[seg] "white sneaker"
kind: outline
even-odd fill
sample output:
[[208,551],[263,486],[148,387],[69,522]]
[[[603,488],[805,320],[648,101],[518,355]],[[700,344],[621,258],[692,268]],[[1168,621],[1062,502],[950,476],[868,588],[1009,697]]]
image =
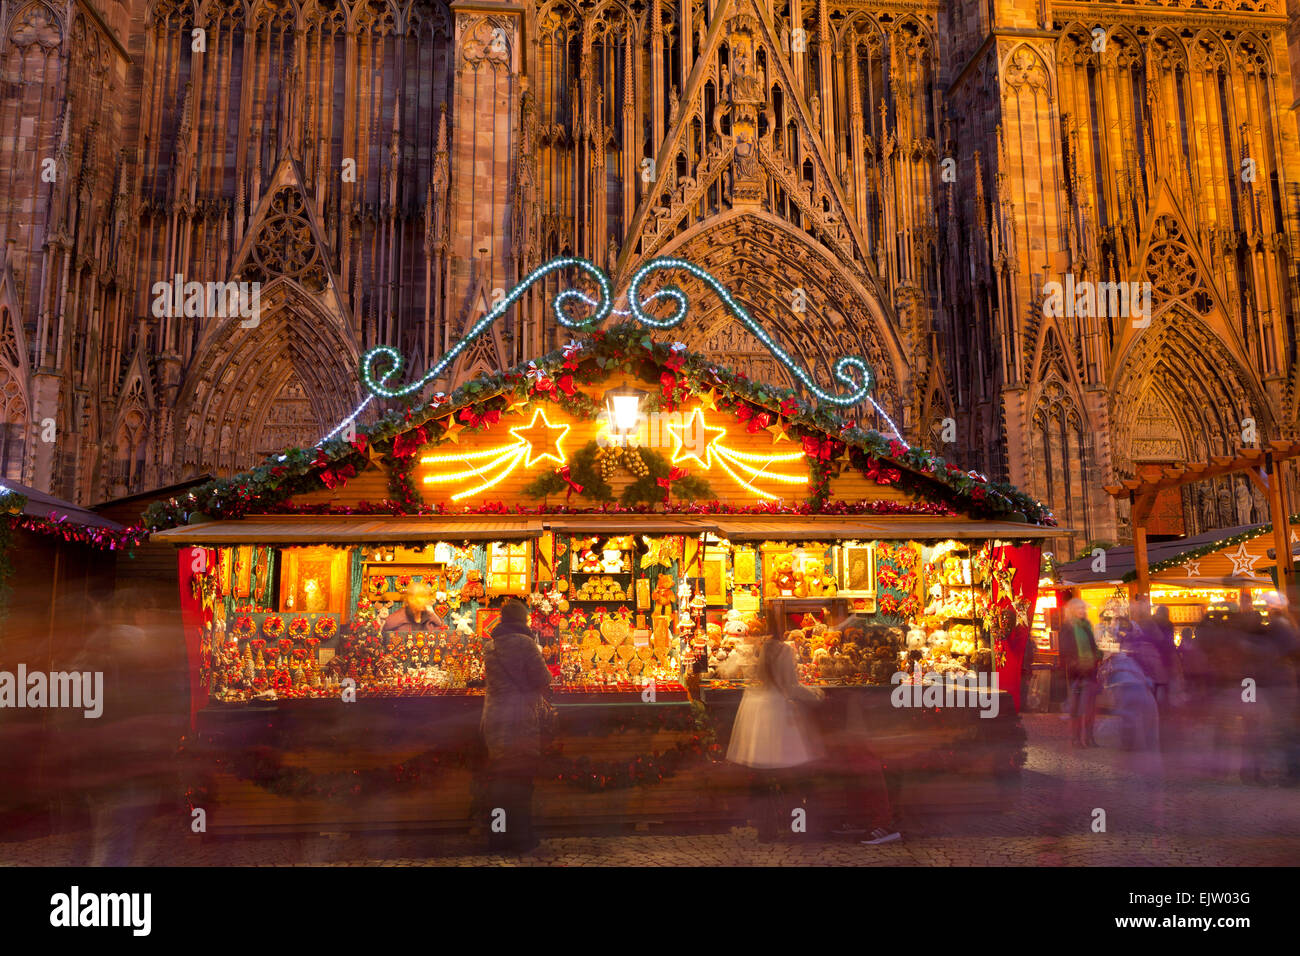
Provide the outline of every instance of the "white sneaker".
[[860,841],[865,845],[875,845],[890,842],[901,839],[901,833],[896,831],[892,832],[882,828],[876,828],[870,832],[871,839]]

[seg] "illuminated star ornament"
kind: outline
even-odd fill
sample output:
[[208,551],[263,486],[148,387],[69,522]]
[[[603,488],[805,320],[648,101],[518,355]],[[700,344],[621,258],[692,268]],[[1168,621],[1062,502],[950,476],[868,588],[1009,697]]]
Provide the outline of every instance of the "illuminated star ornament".
[[[550,459],[560,464],[566,461],[561,442],[571,427],[566,424],[552,425],[542,409],[536,409],[530,424],[509,429],[514,442],[476,451],[454,452],[421,456],[419,463],[423,466],[433,466],[421,481],[427,485],[478,482],[471,487],[451,495],[451,501],[458,501],[490,490],[522,465],[528,467],[543,459]],[[442,470],[439,466],[450,466]]]
[[1189,578],[1195,578],[1200,576],[1200,560],[1188,560],[1183,566]]
[[765,455],[739,452],[723,444],[727,429],[708,424],[701,409],[697,408],[685,424],[665,426],[674,441],[673,464],[690,459],[706,472],[716,465],[737,483],[755,495],[770,500],[775,500],[781,497],[757,487],[755,483],[767,481],[788,485],[807,484],[809,476],[770,470],[772,466],[806,460],[803,450],[787,454]]
[[1252,578],[1263,577],[1254,571],[1254,565],[1263,557],[1246,553],[1245,542],[1241,542],[1236,552],[1226,555],[1233,562],[1233,576]]
[[564,464],[566,460],[560,443],[570,429],[569,424],[551,425],[541,408],[535,410],[532,420],[527,427],[518,427],[510,429],[510,433],[528,445],[528,457],[524,467],[530,467],[538,461],[548,457],[558,464]]

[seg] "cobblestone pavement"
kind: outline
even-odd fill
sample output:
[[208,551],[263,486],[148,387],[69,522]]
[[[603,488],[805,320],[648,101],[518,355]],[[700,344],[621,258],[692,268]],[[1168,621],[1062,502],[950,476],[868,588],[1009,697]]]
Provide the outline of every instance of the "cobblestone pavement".
[[[1101,749],[1073,750],[1067,746],[1066,726],[1056,714],[1026,716],[1030,745],[1021,792],[1002,813],[904,817],[902,842],[864,847],[853,839],[808,833],[771,845],[758,845],[752,827],[692,835],[632,833],[610,836],[565,835],[544,839],[539,849],[523,857],[484,854],[479,838],[422,834],[353,835],[349,838],[283,836],[198,840],[172,817],[158,817],[141,830],[137,865],[528,866],[760,866],[783,865],[886,866],[1008,865],[1013,866],[1199,866],[1295,865],[1300,862],[1300,800],[1295,789],[1239,783],[1211,773],[1195,750],[1179,749],[1165,756],[1163,774],[1137,773],[1128,756],[1105,744],[1110,735],[1099,730]],[[0,865],[85,864],[90,833],[83,831],[0,844]],[[1092,832],[1095,810],[1106,811],[1106,832]]]

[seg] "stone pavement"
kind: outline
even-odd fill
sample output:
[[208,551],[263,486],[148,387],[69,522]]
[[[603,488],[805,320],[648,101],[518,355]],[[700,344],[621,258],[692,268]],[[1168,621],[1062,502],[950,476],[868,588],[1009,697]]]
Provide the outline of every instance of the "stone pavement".
[[[785,865],[896,866],[1001,865],[1016,866],[1251,866],[1300,864],[1300,800],[1295,789],[1243,784],[1210,776],[1195,751],[1167,755],[1162,774],[1134,767],[1128,756],[1110,747],[1077,751],[1068,748],[1065,724],[1055,715],[1026,715],[1030,746],[1021,792],[1002,813],[904,817],[902,842],[864,847],[857,840],[812,832],[769,845],[758,845],[752,828],[688,835],[632,833],[610,836],[562,835],[544,839],[538,851],[523,857],[484,854],[479,838],[426,834],[373,834],[345,838],[277,836],[201,840],[188,834],[188,821],[159,816],[141,830],[136,865],[527,866],[763,866]],[[0,844],[0,865],[84,865],[90,833],[82,831]],[[1093,813],[1105,810],[1106,833],[1092,832]],[[1098,730],[1103,745],[1111,734]]]

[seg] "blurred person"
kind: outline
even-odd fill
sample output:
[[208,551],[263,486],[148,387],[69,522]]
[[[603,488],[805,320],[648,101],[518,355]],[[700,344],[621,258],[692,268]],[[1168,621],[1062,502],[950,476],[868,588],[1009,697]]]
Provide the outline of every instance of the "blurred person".
[[867,835],[861,843],[874,845],[902,839],[896,824],[894,806],[885,777],[883,762],[870,746],[870,736],[862,693],[852,692],[848,699],[843,729],[826,737],[825,742],[830,757],[829,766],[830,772],[843,778],[847,812],[847,820],[832,832],[836,835]]
[[91,866],[131,866],[142,831],[165,802],[176,799],[179,787],[175,754],[187,715],[180,710],[172,685],[178,680],[168,653],[181,639],[163,615],[154,595],[128,587],[115,592],[80,656],[66,669],[103,673],[102,716],[73,725],[63,722],[69,736],[63,738],[73,762],[64,785],[81,796],[91,815]]
[[1253,612],[1242,612],[1235,603],[1230,603],[1225,611],[1206,618],[1198,628],[1197,639],[1205,659],[1211,754],[1216,773],[1228,775],[1239,773],[1249,778],[1246,732],[1247,723],[1254,715],[1247,708],[1256,706],[1243,700],[1243,680],[1254,677],[1255,666],[1246,635],[1259,624],[1259,616]]
[[1148,670],[1153,679],[1155,699],[1162,716],[1166,716],[1172,701],[1172,692],[1177,676],[1177,650],[1174,638],[1175,629],[1170,617],[1170,608],[1165,605],[1159,605],[1154,611],[1151,617],[1150,627],[1145,631],[1149,644],[1158,655],[1158,670],[1154,673]]
[[1066,604],[1061,625],[1058,632],[1058,645],[1061,660],[1070,688],[1070,726],[1072,747],[1097,746],[1094,735],[1096,715],[1097,675],[1102,656],[1095,639],[1092,626],[1087,617],[1087,606],[1081,598],[1074,598]]
[[1099,679],[1110,696],[1113,708],[1122,721],[1121,746],[1125,751],[1157,749],[1159,745],[1159,719],[1154,694],[1154,683],[1142,664],[1135,650],[1144,642],[1137,632],[1131,630],[1121,642],[1121,650],[1107,657],[1099,670]]
[[788,769],[805,765],[823,755],[815,730],[801,709],[802,705],[822,702],[824,691],[802,685],[798,680],[794,649],[775,634],[764,641],[760,649],[756,681],[746,688],[737,712],[727,753],[727,760],[750,768],[754,771],[755,789],[760,801],[758,836],[759,842],[771,842],[784,831],[789,815],[784,804],[794,782]]
[[444,620],[436,614],[433,608],[433,593],[427,584],[420,582],[412,582],[403,593],[403,606],[391,612],[384,621],[383,630],[384,635],[392,633],[400,634],[431,630],[436,627],[444,627]]
[[1140,647],[1149,646],[1141,627],[1128,630],[1118,652],[1107,656],[1101,667],[1099,676],[1110,699],[1114,712],[1121,722],[1119,766],[1131,775],[1126,784],[1131,787],[1135,804],[1150,814],[1150,822],[1158,833],[1163,827],[1165,818],[1164,807],[1163,766],[1160,750],[1160,718],[1154,694],[1154,682],[1144,668],[1137,652]]
[[499,808],[505,810],[505,831],[489,831],[489,847],[493,850],[524,853],[538,846],[532,823],[532,800],[534,779],[541,756],[542,711],[549,711],[551,674],[529,623],[529,611],[521,601],[508,599],[502,609],[501,616],[489,639],[484,640],[485,694],[481,727],[488,753],[487,794],[491,811]]
[[1247,632],[1248,649],[1256,677],[1257,702],[1266,708],[1255,707],[1247,721],[1247,739],[1250,743],[1248,775],[1256,782],[1262,781],[1264,767],[1275,760],[1280,763],[1285,783],[1295,783],[1300,777],[1300,768],[1297,764],[1297,737],[1300,728],[1297,724],[1297,685],[1296,664],[1300,657],[1300,634],[1290,614],[1286,597],[1277,591],[1270,591],[1263,596],[1269,613],[1266,623],[1258,629]]

